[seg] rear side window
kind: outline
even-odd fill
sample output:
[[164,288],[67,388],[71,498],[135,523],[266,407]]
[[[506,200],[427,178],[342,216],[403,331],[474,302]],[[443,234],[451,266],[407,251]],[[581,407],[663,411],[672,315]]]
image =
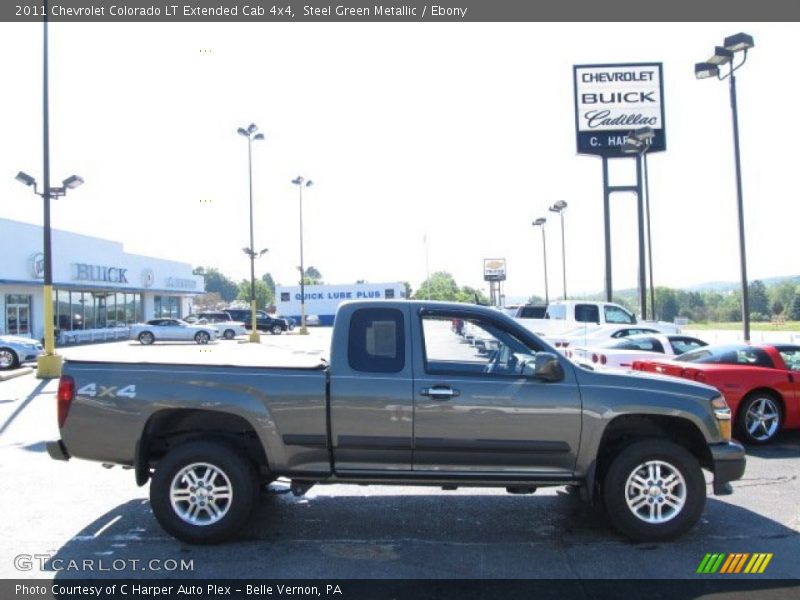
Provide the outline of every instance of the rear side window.
[[577,304],[575,307],[575,319],[577,322],[600,323],[598,306],[589,304]]
[[356,371],[376,373],[396,373],[403,370],[405,363],[404,328],[404,318],[402,312],[396,309],[370,308],[356,311],[351,318],[349,334],[348,360],[351,368]]

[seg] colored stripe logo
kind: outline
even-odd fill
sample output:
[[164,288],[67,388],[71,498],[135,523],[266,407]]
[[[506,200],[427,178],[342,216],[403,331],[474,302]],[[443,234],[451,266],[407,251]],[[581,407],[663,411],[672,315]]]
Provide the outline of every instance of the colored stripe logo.
[[741,573],[748,574],[762,574],[773,557],[773,553],[707,553],[695,572],[699,574],[737,574]]

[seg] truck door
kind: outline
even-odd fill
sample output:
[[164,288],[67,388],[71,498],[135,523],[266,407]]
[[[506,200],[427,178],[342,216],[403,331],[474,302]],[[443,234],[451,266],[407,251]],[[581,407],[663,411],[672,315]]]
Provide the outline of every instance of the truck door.
[[[428,472],[461,474],[478,473],[567,476],[573,472],[580,439],[581,421],[581,401],[573,370],[566,365],[564,381],[547,383],[531,376],[535,353],[544,349],[534,338],[500,317],[445,309],[424,310],[414,321],[415,333],[422,340],[423,352],[416,353],[414,368],[414,438],[413,471],[423,473]],[[461,322],[460,333],[450,326],[455,321]]]
[[365,307],[354,311],[350,318],[346,344],[341,343],[333,347],[338,353],[332,366],[330,390],[330,421],[334,467],[337,472],[359,472],[411,471],[413,416],[413,386],[410,344],[406,343],[410,327],[404,311],[394,308]]

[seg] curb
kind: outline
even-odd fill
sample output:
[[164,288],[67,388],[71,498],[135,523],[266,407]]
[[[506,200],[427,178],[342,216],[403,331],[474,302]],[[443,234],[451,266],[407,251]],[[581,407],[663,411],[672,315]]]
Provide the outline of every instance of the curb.
[[0,381],[4,381],[18,377],[33,373],[33,369],[29,367],[24,367],[22,368],[18,368],[14,370],[7,372],[0,372]]

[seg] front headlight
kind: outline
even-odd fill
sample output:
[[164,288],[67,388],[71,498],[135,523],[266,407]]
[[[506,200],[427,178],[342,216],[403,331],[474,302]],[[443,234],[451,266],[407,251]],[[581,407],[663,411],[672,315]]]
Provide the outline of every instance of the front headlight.
[[711,406],[715,417],[718,423],[721,435],[724,440],[730,441],[732,436],[732,416],[730,408],[722,395],[719,395],[711,400]]

